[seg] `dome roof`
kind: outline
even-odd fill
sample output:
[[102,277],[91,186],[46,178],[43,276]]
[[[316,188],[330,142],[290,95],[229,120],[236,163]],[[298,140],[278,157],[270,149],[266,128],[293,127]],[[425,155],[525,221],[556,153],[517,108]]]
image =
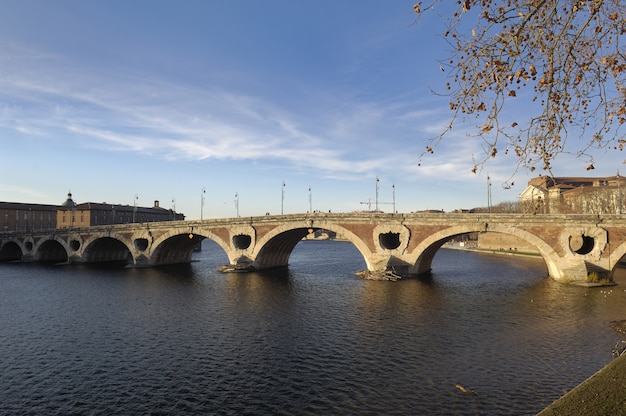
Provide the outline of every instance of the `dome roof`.
[[72,198],[72,196],[71,192],[69,192],[66,200],[61,206],[66,207],[75,207],[76,205]]

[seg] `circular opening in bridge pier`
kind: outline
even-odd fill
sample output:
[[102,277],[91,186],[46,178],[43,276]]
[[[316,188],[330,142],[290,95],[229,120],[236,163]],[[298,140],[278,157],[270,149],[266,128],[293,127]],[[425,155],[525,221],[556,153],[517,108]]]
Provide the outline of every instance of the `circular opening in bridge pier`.
[[384,249],[393,250],[400,246],[400,233],[394,233],[388,232],[390,233],[379,234],[379,243]]
[[25,246],[26,250],[31,251],[32,251],[33,247],[33,243],[29,241],[25,243]]
[[570,237],[570,247],[575,253],[583,255],[590,253],[593,249],[595,245],[595,241],[593,237],[591,237],[584,235],[576,235]]
[[80,242],[76,240],[71,240],[69,244],[71,249],[74,251],[77,251],[80,247]]
[[244,250],[250,247],[251,243],[251,236],[241,234],[243,235],[237,235],[233,236],[233,244],[235,248],[240,250]]
[[144,251],[148,246],[148,240],[144,238],[137,238],[139,239],[135,239],[134,244],[136,249],[140,251]]

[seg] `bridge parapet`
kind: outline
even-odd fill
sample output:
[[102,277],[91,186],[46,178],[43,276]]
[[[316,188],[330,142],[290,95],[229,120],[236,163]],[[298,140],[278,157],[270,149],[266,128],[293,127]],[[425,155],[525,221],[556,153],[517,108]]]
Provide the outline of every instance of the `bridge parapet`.
[[621,215],[544,215],[419,213],[411,214],[357,213],[309,213],[301,214],[130,224],[0,234],[0,261],[40,261],[80,263],[107,262],[127,262],[140,267],[189,262],[193,251],[205,237],[217,242],[228,255],[230,269],[256,270],[286,266],[294,246],[311,232],[322,229],[335,232],[337,236],[350,242],[360,251],[370,272],[392,271],[402,276],[420,275],[430,272],[434,255],[444,243],[462,234],[493,232],[511,235],[522,239],[535,247],[545,262],[550,276],[559,281],[584,284],[593,281],[611,282],[614,268],[626,252],[626,217]]

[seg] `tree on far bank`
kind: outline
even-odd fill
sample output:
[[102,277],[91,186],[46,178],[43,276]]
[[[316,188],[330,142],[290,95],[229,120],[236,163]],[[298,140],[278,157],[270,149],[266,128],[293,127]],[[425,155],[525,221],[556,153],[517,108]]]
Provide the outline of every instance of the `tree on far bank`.
[[[626,116],[626,2],[622,0],[458,0],[451,14],[444,15],[446,26],[443,35],[452,49],[450,58],[440,63],[448,78],[446,88],[452,114],[450,123],[426,148],[422,156],[435,152],[437,144],[444,140],[456,122],[475,119],[476,135],[483,140],[484,155],[475,158],[473,172],[479,171],[487,161],[499,153],[513,154],[518,162],[515,171],[521,166],[533,171],[538,168],[550,172],[552,163],[559,154],[571,150],[591,171],[595,162],[589,152],[593,149],[623,150],[626,140],[622,132]],[[445,6],[442,0],[430,0],[428,4],[416,3],[413,10],[420,16],[438,14],[438,5]],[[565,149],[567,139],[576,141]],[[518,111],[529,108],[531,112]]]

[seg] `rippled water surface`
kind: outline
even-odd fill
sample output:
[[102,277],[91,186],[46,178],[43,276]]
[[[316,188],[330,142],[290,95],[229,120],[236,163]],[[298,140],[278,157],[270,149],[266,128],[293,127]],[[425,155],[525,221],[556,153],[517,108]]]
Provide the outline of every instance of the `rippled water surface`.
[[[316,415],[321,414],[387,415],[422,414],[512,415],[533,414],[608,363],[618,336],[608,327],[611,320],[626,319],[626,282],[622,277],[617,287],[592,289],[562,285],[546,277],[545,265],[539,260],[440,249],[434,261],[432,280],[366,281],[354,277],[354,272],[366,267],[357,250],[347,242],[302,242],[295,248],[289,269],[257,274],[222,274],[215,270],[227,260],[221,249],[207,241],[192,265],[154,269],[98,269],[76,266],[0,264],[0,413],[12,415],[90,414],[95,415],[130,414]],[[456,384],[476,393],[463,393]]]

